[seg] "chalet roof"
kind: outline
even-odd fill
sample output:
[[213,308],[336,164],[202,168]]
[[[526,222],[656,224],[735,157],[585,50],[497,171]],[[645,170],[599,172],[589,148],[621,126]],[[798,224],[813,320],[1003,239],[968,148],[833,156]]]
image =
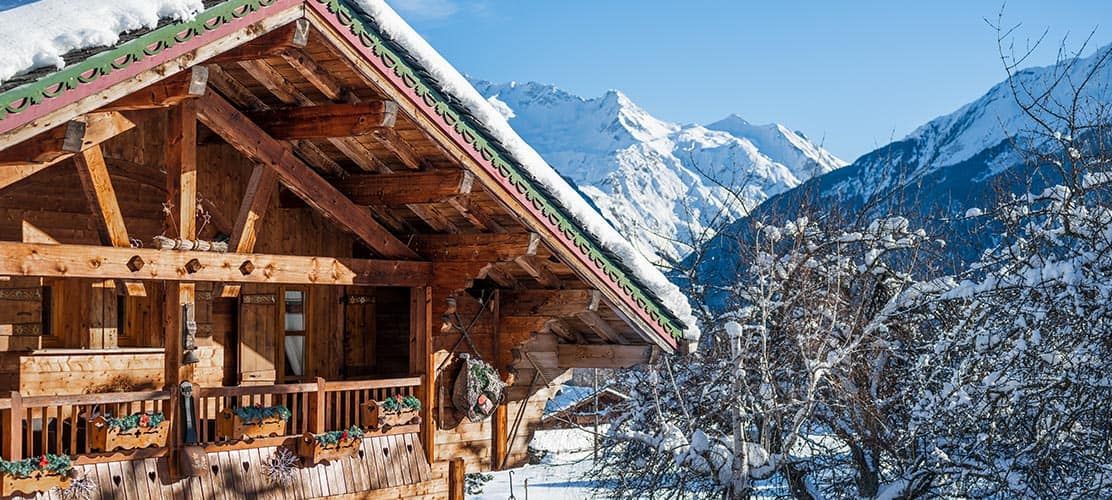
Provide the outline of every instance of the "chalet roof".
[[[595,269],[661,330],[675,337],[696,337],[698,333],[687,298],[601,216],[587,201],[508,125],[504,117],[382,0],[305,0],[305,4],[320,4],[337,22],[385,63],[405,85],[469,143],[500,174],[507,185],[515,188]],[[283,1],[275,0],[81,0],[79,10],[73,0],[42,0],[0,13],[0,80],[0,134],[35,118],[35,108],[65,100],[66,93],[87,94],[99,78],[138,62],[146,64],[192,37],[201,36],[214,27]]]
[[[590,387],[568,385],[564,385],[559,390],[556,395],[547,401],[544,412],[545,416],[549,416],[566,412],[577,408],[586,403],[592,403],[595,395],[595,390]],[[607,396],[619,400],[628,400],[629,396],[610,387],[605,387],[598,390],[599,397]]]

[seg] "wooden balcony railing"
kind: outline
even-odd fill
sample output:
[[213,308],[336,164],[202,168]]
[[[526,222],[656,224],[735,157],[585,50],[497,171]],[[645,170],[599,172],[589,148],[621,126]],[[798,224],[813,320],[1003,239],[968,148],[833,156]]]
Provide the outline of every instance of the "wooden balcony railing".
[[[214,451],[231,445],[237,448],[275,446],[308,432],[322,432],[360,425],[360,406],[366,401],[381,401],[396,394],[416,396],[422,377],[356,381],[327,381],[320,378],[314,383],[224,387],[202,387],[194,389],[195,426],[200,443]],[[73,455],[78,463],[147,458],[165,453],[165,448],[122,451],[111,453],[91,453],[86,443],[90,421],[98,415],[121,417],[145,411],[165,412],[168,420],[177,418],[170,414],[170,399],[177,396],[169,391],[140,392],[24,397],[14,391],[9,399],[0,399],[0,439],[3,459],[14,460],[48,453]],[[292,413],[282,436],[246,441],[222,442],[216,434],[216,417],[225,408],[258,405],[280,405],[287,407]],[[392,432],[418,432],[416,426]]]

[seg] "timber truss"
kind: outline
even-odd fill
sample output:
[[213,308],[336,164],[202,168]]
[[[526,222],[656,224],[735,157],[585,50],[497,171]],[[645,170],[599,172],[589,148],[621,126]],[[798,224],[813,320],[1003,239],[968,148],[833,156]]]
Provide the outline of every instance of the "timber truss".
[[[144,295],[144,280],[179,281],[185,295],[190,282],[218,282],[223,297],[235,297],[246,283],[431,286],[461,290],[477,286],[498,288],[503,295],[502,322],[529,332],[550,332],[561,339],[560,360],[570,366],[625,366],[647,360],[654,344],[671,350],[682,327],[513,163],[362,17],[337,0],[229,0],[202,12],[195,21],[169,25],[0,95],[0,204],[15,208],[31,201],[16,188],[33,185],[52,169],[75,169],[85,196],[81,206],[59,200],[58,210],[93,220],[99,246],[87,243],[60,218],[55,225],[22,223],[17,241],[0,242],[0,275],[116,279],[129,294]],[[282,207],[308,207],[354,237],[361,258],[327,258],[255,253],[256,235],[276,192]],[[198,175],[198,149],[214,143],[227,144],[256,165],[241,188],[243,195],[236,213],[221,213],[209,202]],[[161,233],[178,240],[227,240],[229,253],[133,248],[157,232],[128,212],[132,184],[165,191]],[[125,134],[143,134],[147,128],[161,132],[166,146],[139,163],[114,153],[112,141]],[[165,170],[164,183],[148,174]]]

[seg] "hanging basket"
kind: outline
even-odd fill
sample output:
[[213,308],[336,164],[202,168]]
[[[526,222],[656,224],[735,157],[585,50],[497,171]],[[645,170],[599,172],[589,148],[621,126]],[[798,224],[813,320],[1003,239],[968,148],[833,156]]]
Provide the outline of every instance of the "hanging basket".
[[482,360],[464,353],[460,357],[462,364],[460,372],[455,381],[453,389],[452,400],[454,407],[465,414],[468,419],[473,422],[479,422],[489,417],[504,398],[505,385],[501,380],[497,370]]

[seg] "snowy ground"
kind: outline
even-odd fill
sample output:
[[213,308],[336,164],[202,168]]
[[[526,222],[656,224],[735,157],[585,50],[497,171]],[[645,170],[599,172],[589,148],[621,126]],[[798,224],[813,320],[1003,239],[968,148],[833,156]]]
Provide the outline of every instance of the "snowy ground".
[[[535,449],[544,450],[549,452],[542,464],[526,466],[512,470],[493,473],[494,479],[484,485],[482,493],[468,498],[486,500],[505,500],[510,498],[511,490],[510,472],[513,474],[512,485],[513,497],[518,500],[532,499],[577,500],[596,496],[593,488],[596,483],[586,478],[587,473],[592,467],[592,437],[589,432],[575,429],[538,430],[531,445]],[[526,493],[526,479],[529,487]]]
[[[591,498],[607,498],[605,488],[595,489],[599,482],[586,477],[593,466],[592,455],[593,445],[592,434],[586,430],[572,429],[538,430],[530,447],[548,452],[541,464],[529,465],[515,469],[493,473],[494,478],[483,486],[481,494],[467,496],[474,500],[504,500],[512,498],[516,500],[577,500]],[[797,453],[802,456],[808,455],[820,448],[843,450],[845,446],[828,434],[814,434],[807,442],[800,445]],[[788,494],[786,486],[776,481],[759,482],[756,498],[777,498]],[[606,426],[600,426],[600,432],[605,434]]]

